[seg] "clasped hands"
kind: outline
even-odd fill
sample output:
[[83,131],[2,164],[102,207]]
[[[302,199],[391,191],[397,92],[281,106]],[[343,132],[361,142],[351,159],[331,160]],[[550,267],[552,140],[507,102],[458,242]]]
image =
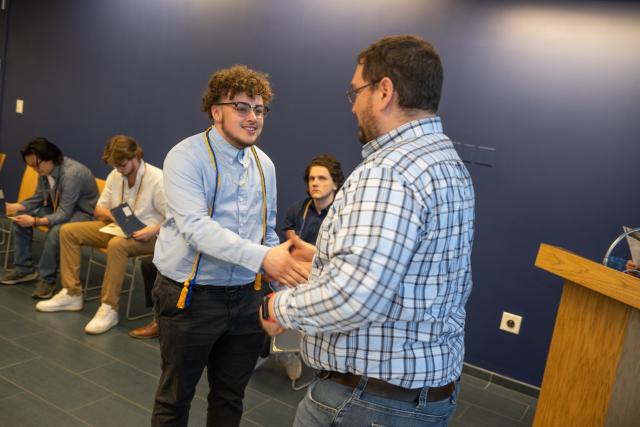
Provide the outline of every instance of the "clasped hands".
[[[294,237],[279,245],[270,249],[264,259],[262,266],[265,272],[265,280],[270,281],[277,281],[290,287],[294,287],[302,283],[306,282],[311,270],[311,264],[315,251],[315,246],[305,242],[297,236]],[[280,334],[286,330],[280,323],[276,321],[273,308],[273,298],[269,298],[268,311],[269,309],[269,320],[264,320],[261,311],[260,316],[262,325],[268,335],[273,336]]]

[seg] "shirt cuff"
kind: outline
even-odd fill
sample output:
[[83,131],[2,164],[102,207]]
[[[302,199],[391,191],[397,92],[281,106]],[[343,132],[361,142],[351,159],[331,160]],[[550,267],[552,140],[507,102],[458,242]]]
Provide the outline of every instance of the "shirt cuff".
[[252,245],[253,247],[247,249],[243,259],[240,264],[245,267],[251,271],[258,273],[262,273],[262,264],[265,257],[270,248],[266,246],[255,244],[257,245]]
[[275,293],[273,297],[273,304],[274,314],[277,321],[283,326],[288,329],[295,329],[295,326],[287,311],[288,303],[291,298],[292,289],[286,289]]

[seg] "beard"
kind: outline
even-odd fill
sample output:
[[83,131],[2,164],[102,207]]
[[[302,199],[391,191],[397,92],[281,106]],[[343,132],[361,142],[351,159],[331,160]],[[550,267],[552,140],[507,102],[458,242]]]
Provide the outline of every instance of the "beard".
[[219,121],[220,128],[224,137],[233,145],[237,147],[241,147],[244,148],[252,146],[256,144],[259,138],[258,138],[262,130],[256,126],[257,131],[255,140],[251,141],[247,141],[242,139],[234,134],[226,125],[225,121],[222,117]]
[[363,146],[380,135],[377,124],[374,119],[371,110],[371,106],[369,103],[363,111],[359,121],[358,136],[359,141]]

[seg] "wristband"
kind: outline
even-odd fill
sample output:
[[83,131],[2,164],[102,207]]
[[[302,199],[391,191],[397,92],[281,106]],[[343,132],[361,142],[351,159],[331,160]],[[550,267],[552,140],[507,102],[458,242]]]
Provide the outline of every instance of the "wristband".
[[269,316],[269,300],[272,295],[271,293],[266,295],[263,299],[262,304],[262,319],[266,321],[273,321]]
[[33,228],[37,227],[37,218],[39,218],[34,216],[33,218],[34,220],[33,224]]

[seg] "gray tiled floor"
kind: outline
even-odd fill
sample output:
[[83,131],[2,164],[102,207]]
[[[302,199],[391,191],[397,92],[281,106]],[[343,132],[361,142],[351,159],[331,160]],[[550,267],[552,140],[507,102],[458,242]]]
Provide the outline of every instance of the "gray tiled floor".
[[[97,302],[86,303],[84,311],[75,313],[36,313],[30,295],[34,284],[23,284],[14,286],[0,286],[0,426],[119,426],[148,426],[154,392],[160,372],[158,342],[133,340],[126,335],[130,328],[144,324],[148,319],[133,321],[121,320],[121,324],[104,335],[89,336],[82,329],[96,311]],[[457,427],[486,426],[531,426],[536,399],[464,374],[458,408],[451,425]],[[246,427],[278,427],[291,425],[297,403],[306,392],[292,390],[281,366],[271,357],[256,370],[247,390],[242,425]],[[205,426],[207,385],[202,382],[198,387],[191,411],[190,426]],[[143,309],[141,300],[137,297],[138,310]],[[305,375],[311,376],[312,372],[306,370]]]

